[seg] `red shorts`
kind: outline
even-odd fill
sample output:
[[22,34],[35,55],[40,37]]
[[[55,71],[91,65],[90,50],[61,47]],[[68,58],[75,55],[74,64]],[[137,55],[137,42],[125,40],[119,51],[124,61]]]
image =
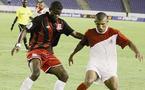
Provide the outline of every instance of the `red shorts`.
[[46,72],[52,67],[54,67],[59,65],[62,63],[58,60],[60,59],[58,59],[51,53],[44,49],[35,49],[31,51],[30,50],[27,54],[27,58],[29,62],[30,61],[35,58],[39,59],[41,62],[41,69],[45,72]]

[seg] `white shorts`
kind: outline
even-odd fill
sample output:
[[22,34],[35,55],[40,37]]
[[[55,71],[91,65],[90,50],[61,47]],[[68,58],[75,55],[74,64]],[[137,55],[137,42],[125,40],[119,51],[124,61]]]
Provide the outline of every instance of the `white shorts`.
[[[110,66],[105,63],[104,65],[102,64],[95,63],[91,61],[90,60],[87,66],[86,71],[91,70],[95,71],[98,75],[100,80],[103,82],[109,79],[114,76],[118,77],[117,76],[117,67],[115,66],[114,68],[112,65]],[[98,80],[97,79],[97,81],[98,81]]]

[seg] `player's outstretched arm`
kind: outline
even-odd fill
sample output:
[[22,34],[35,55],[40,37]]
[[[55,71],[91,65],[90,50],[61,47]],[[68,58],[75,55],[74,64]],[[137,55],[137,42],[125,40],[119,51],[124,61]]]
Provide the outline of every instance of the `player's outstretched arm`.
[[70,67],[72,63],[73,65],[73,56],[78,52],[85,46],[83,45],[80,43],[79,43],[71,54],[68,61],[69,61],[69,65]]
[[74,31],[71,33],[71,37],[72,35],[73,37],[78,39],[82,39],[84,35],[78,32]]
[[143,59],[143,56],[139,51],[138,49],[132,41],[129,41],[129,48],[135,53],[135,57],[140,61],[144,60]]
[[24,30],[22,30],[19,35],[18,40],[14,47],[11,51],[11,55],[13,56],[16,51],[17,53],[20,49],[21,45],[21,41],[22,41],[25,36],[26,38],[26,33],[27,33],[26,29]]

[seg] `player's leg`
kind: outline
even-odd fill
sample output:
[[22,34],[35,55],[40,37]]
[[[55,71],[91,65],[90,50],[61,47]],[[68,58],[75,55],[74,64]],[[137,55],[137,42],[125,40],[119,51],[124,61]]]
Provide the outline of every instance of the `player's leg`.
[[78,86],[77,90],[87,90],[87,88],[89,88],[92,83],[96,80],[97,80],[98,76],[99,77],[96,72],[92,70],[88,70],[86,73],[85,80],[86,81],[82,83]]
[[35,58],[31,60],[29,64],[30,70],[31,70],[31,74],[30,78],[34,81],[36,81],[40,74],[40,69],[41,63],[39,59]]
[[40,60],[38,59],[32,59],[29,64],[30,70],[31,70],[31,74],[29,78],[28,76],[23,82],[20,88],[20,90],[30,90],[32,86],[34,81],[36,81],[40,74]]
[[53,67],[52,67],[49,69],[47,73],[55,75],[58,79],[55,84],[54,89],[55,90],[64,90],[65,85],[68,79],[68,75],[66,71],[62,65],[59,66]]
[[[26,25],[19,24],[18,26],[21,33],[22,30],[26,30]],[[25,38],[24,36],[23,42],[26,49],[28,49],[27,40],[26,36]]]
[[107,87],[111,90],[119,90],[118,87],[118,78],[115,76],[112,77],[104,82]]
[[23,40],[25,48],[28,50],[29,48],[27,44],[27,38],[25,36]]
[[[24,36],[23,41],[24,45],[27,50],[29,49],[28,45],[27,44],[27,38],[25,37]],[[26,24],[25,26],[24,24],[22,28],[26,30]]]

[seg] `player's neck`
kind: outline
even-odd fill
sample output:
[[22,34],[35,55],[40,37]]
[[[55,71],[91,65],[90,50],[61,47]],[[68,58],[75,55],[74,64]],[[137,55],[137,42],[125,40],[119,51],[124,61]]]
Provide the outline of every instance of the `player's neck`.
[[107,26],[104,32],[98,32],[100,31],[96,28],[97,33],[101,34],[105,34],[103,33],[107,32],[108,28],[108,26]]

